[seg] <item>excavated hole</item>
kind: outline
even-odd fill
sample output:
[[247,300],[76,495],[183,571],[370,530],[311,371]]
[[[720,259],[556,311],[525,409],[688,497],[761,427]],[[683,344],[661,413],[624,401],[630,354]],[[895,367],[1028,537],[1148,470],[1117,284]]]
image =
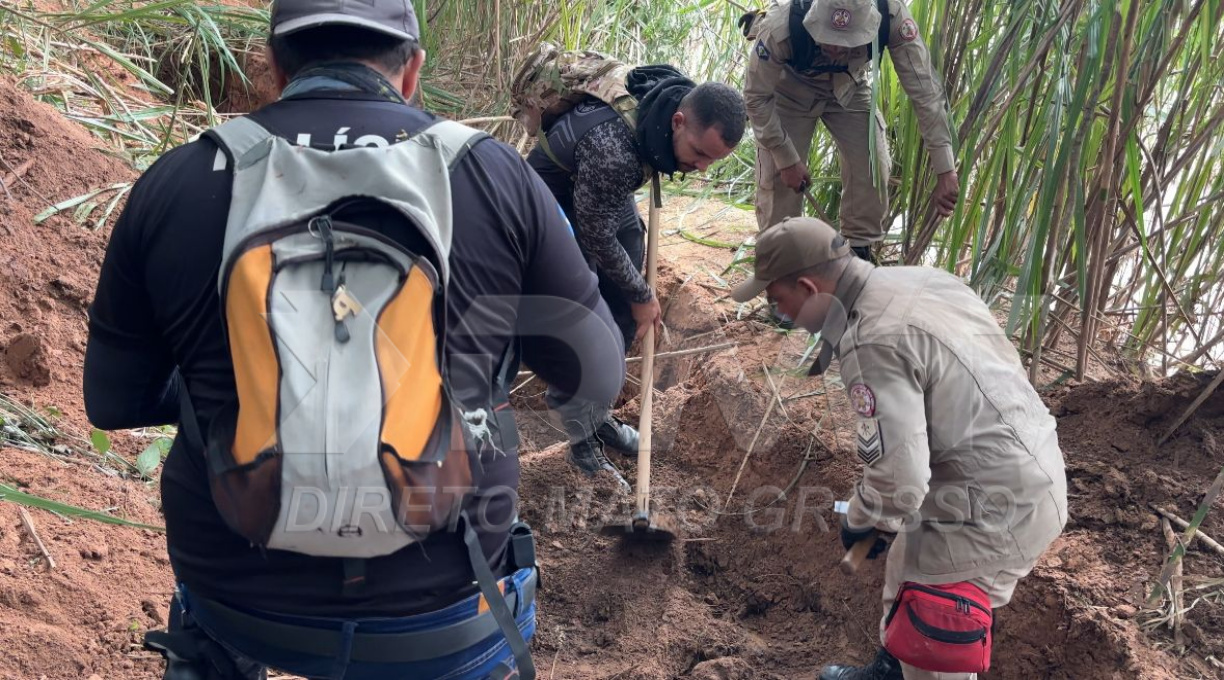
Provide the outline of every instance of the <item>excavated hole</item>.
[[[680,528],[678,540],[669,546],[634,545],[598,536],[601,525],[626,519],[633,503],[610,486],[573,475],[563,460],[563,444],[531,456],[524,466],[524,516],[542,528],[546,570],[555,570],[556,593],[543,592],[544,631],[537,644],[544,652],[564,655],[576,646],[579,660],[597,670],[589,677],[741,679],[809,677],[827,662],[867,663],[877,651],[883,563],[870,563],[855,578],[842,575],[836,566],[843,555],[831,500],[848,496],[861,471],[849,444],[852,424],[841,392],[788,402],[786,417],[773,413],[745,465],[745,455],[760,425],[770,394],[759,367],[787,354],[776,337],[754,331],[715,333],[688,344],[682,339],[719,328],[712,301],[704,292],[673,288],[668,323],[674,347],[706,346],[728,341],[742,343],[736,351],[662,361],[656,369],[655,442],[652,482],[656,514],[668,517]],[[1164,661],[1136,662],[1134,634],[1080,593],[1069,579],[1077,564],[1098,566],[1106,560],[1087,534],[1071,532],[1051,549],[1058,559],[1023,580],[1011,605],[998,613],[993,670],[982,677],[1003,679],[1125,677],[1162,677]],[[627,385],[618,413],[629,422],[637,421],[639,391]],[[788,377],[785,393],[815,392],[820,383]],[[778,494],[795,480],[805,453],[813,459],[783,499]],[[628,479],[634,479],[634,462],[617,458]],[[725,503],[733,482],[736,490],[729,506]]]

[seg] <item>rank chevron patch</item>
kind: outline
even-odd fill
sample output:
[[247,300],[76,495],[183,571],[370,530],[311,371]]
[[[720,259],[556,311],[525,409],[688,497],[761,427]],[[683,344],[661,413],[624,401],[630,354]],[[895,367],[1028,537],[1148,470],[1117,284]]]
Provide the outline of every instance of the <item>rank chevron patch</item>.
[[859,419],[856,431],[858,457],[867,465],[872,465],[883,456],[882,436],[879,428],[878,419],[874,418]]

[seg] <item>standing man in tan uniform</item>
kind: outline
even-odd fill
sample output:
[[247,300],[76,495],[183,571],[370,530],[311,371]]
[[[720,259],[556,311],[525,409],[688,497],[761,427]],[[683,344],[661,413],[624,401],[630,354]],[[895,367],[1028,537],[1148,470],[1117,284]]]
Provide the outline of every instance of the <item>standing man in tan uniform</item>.
[[[877,110],[874,123],[878,181],[873,181],[870,137],[872,42],[878,41],[880,50],[887,48],[898,77],[915,108],[931,162],[938,178],[934,193],[935,206],[941,215],[949,216],[955,208],[959,190],[945,95],[915,22],[902,0],[778,0],[765,14],[745,15],[745,36],[755,40],[745,75],[745,100],[758,147],[756,165],[756,214],[760,231],[787,218],[802,215],[802,192],[811,181],[807,161],[817,120],[822,120],[839,149],[842,184],[840,227],[855,253],[867,260],[871,245],[883,239],[888,202],[886,182],[891,164],[882,115]],[[885,23],[879,8],[887,5],[889,17]]]
[[[967,582],[981,589],[994,609],[1008,604],[1018,580],[1028,574],[1044,550],[1061,532],[1067,520],[1066,477],[1053,419],[1027,378],[1016,351],[978,295],[951,274],[930,267],[877,267],[852,256],[848,241],[821,220],[790,218],[760,234],[756,249],[755,275],[733,292],[733,299],[746,302],[762,292],[801,327],[821,334],[825,344],[811,374],[824,370],[835,352],[840,361],[840,372],[857,415],[857,453],[865,467],[842,525],[842,543],[849,547],[880,532],[897,533],[888,554],[883,601],[887,615],[902,583],[945,584]],[[934,673],[901,663],[883,649],[867,667],[829,666],[820,675],[821,680],[884,680],[889,678],[967,680],[974,674]],[[869,558],[885,548],[881,540]]]

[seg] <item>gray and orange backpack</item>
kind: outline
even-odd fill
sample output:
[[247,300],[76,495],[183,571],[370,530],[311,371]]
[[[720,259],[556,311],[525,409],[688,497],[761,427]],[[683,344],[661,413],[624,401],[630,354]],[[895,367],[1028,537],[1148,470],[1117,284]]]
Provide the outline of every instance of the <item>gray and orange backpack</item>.
[[[444,363],[446,291],[452,230],[450,170],[482,133],[452,122],[440,122],[402,142],[383,147],[358,147],[329,151],[294,145],[247,118],[236,119],[205,133],[225,150],[233,169],[233,190],[218,284],[237,388],[237,402],[215,419],[205,439],[213,499],[228,526],[257,546],[321,556],[361,559],[390,554],[453,522],[458,491],[472,486],[473,468],[460,414],[452,400]],[[377,231],[339,219],[336,207],[355,201],[375,201],[398,212],[422,234],[430,252],[412,252]]]

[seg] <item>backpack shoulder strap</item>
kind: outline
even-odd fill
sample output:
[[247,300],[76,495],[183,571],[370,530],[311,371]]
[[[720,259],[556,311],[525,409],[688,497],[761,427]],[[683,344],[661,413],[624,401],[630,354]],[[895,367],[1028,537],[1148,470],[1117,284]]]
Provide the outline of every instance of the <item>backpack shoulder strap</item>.
[[814,40],[804,25],[804,19],[812,4],[812,0],[791,0],[788,26],[792,55],[788,63],[797,70],[802,70],[810,68],[815,57],[816,46]]
[[425,135],[432,139],[435,146],[441,151],[448,168],[452,171],[458,164],[476,144],[490,136],[486,133],[451,120],[441,120],[424,129],[417,136]]
[[549,142],[547,133],[542,130],[537,133],[537,143],[540,148],[554,164],[564,170],[568,173],[573,174],[574,170],[560,160],[558,156],[553,150]]
[[205,135],[214,141],[227,153],[234,168],[235,172],[256,163],[268,154],[269,148],[268,142],[274,138],[274,134],[248,116],[243,116],[208,130]]
[[877,0],[877,7],[881,17],[881,21],[877,38],[881,53],[882,53],[888,48],[891,32],[891,18],[890,13],[889,0]]
[[[537,146],[549,159],[554,165],[570,175],[574,174],[574,149],[593,128],[612,120],[619,120],[628,127],[631,134],[635,131],[635,127],[631,120],[636,118],[636,100],[634,100],[633,111],[627,116],[626,112],[611,104],[594,99],[608,107],[583,116],[581,120],[569,123],[564,132],[558,135],[559,143],[555,149],[549,135],[561,126],[566,124],[564,120],[566,116],[576,113],[575,109],[565,112],[546,130],[542,128],[536,133]],[[629,94],[628,99],[634,98]]]
[[621,118],[632,132],[636,130],[638,109],[638,100],[631,95],[626,95],[616,99],[610,106]]
[[462,524],[463,538],[468,550],[469,561],[479,588],[486,601],[495,620],[498,624],[514,656],[520,676],[524,680],[536,680],[536,670],[527,644],[489,566],[467,513],[461,511],[460,518]]

